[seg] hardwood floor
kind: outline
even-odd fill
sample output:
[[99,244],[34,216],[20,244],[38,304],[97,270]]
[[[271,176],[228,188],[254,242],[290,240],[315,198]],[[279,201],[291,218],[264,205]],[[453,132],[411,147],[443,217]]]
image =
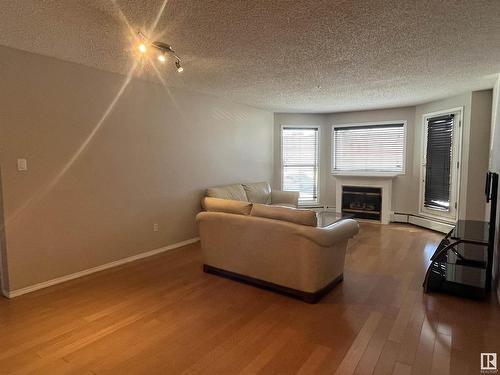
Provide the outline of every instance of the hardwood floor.
[[480,352],[500,352],[500,308],[492,302],[477,302],[444,295],[424,295],[421,286],[427,261],[442,235],[411,226],[397,225],[382,226],[363,222],[360,234],[350,242],[343,281],[319,303],[314,305],[202,272],[199,243],[167,253],[10,300],[0,298],[0,374],[353,374],[454,374],[480,374]]

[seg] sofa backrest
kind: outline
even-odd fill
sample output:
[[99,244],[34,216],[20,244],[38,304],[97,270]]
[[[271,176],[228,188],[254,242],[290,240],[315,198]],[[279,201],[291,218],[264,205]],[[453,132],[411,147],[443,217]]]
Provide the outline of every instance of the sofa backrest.
[[315,212],[311,210],[305,209],[298,209],[286,207],[275,206],[271,206],[260,204],[253,204],[250,215],[253,216],[285,221],[302,225],[316,227],[317,225],[317,217]]
[[208,197],[204,197],[202,200],[202,207],[209,212],[221,212],[240,215],[248,215],[256,217],[278,220],[308,226],[317,227],[317,217],[314,211],[306,209],[300,209],[278,206],[273,206],[243,201]]
[[248,201],[246,193],[242,185],[240,184],[233,184],[229,185],[214,187],[210,188],[206,190],[206,196],[209,197],[215,198],[232,200],[243,201],[247,202]]
[[[248,215],[238,215],[222,212],[208,212],[204,211],[197,214],[196,219],[197,223],[210,222],[214,224],[209,226],[209,231],[216,237],[220,236],[220,231],[215,229],[215,227],[219,228],[227,233],[237,233],[233,238],[254,237],[250,233],[259,234],[254,240],[265,243],[270,236],[283,239],[289,238],[291,234],[309,239],[322,247],[330,246],[353,237],[359,231],[359,225],[355,220],[349,219],[342,220],[326,227],[317,227],[302,225],[281,220],[276,220]],[[296,243],[297,236],[293,239]],[[243,246],[244,242],[240,244]]]
[[271,202],[271,188],[269,182],[258,182],[256,183],[242,184],[247,196],[248,201],[253,202],[251,203],[270,204]]
[[235,200],[242,201],[246,201],[254,203],[269,204],[271,203],[271,188],[269,182],[256,182],[258,183],[235,184],[213,187],[206,190],[206,196],[214,198]]
[[211,212],[222,212],[241,215],[249,215],[252,209],[252,203],[243,201],[224,199],[209,197],[204,197],[202,200],[202,205],[205,210]]

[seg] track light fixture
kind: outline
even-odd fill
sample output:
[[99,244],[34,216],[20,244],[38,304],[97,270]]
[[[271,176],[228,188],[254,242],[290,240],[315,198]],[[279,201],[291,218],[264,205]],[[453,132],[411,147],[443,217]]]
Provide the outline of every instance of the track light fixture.
[[151,41],[140,31],[137,32],[141,40],[139,46],[138,44],[138,49],[141,54],[145,54],[148,50],[148,47],[152,47],[154,49],[158,51],[157,57],[160,63],[165,63],[169,54],[174,57],[177,72],[181,73],[184,69],[181,65],[181,60],[179,56],[175,52],[171,46],[165,43],[158,41]]
[[145,53],[147,52],[147,48],[145,44],[143,43],[141,43],[138,48],[140,52],[144,54]]

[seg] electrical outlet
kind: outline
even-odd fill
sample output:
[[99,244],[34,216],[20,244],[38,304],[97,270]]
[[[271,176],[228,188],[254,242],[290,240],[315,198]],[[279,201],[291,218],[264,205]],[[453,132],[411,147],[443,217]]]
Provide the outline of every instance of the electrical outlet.
[[27,163],[27,159],[21,158],[23,159],[19,158],[21,159],[17,159],[17,167],[18,171],[27,171],[28,169]]
[[154,223],[153,226],[153,230],[154,232],[158,232],[159,230],[159,225],[158,223]]

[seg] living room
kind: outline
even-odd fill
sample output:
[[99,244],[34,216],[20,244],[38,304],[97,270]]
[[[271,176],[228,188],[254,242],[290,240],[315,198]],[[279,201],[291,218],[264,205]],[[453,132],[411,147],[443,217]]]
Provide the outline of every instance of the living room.
[[78,2],[25,0],[0,4],[0,100],[0,221],[0,279],[4,298],[0,298],[0,374],[135,373],[468,374],[493,371],[493,357],[500,349],[499,227],[497,181],[500,170],[500,3],[496,1],[254,1],[89,1]]

